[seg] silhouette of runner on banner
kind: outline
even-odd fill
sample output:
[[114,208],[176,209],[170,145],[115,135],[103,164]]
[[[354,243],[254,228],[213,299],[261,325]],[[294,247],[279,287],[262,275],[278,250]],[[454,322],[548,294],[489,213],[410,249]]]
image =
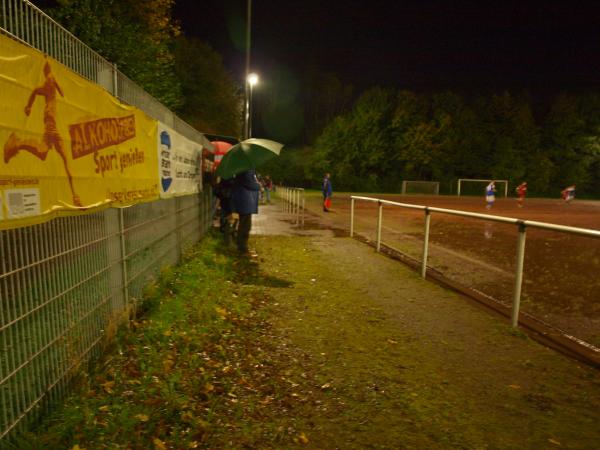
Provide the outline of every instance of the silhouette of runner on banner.
[[64,142],[58,131],[56,121],[56,95],[57,91],[64,98],[63,91],[52,74],[50,64],[46,62],[43,69],[45,78],[44,84],[34,89],[30,95],[28,102],[24,110],[26,116],[30,115],[32,107],[38,95],[44,97],[45,101],[43,121],[44,121],[44,134],[41,142],[34,139],[21,139],[13,131],[4,145],[4,162],[8,163],[20,150],[24,150],[32,154],[44,162],[50,149],[54,148],[62,158],[73,197],[73,202],[75,206],[82,206],[80,198],[75,192],[72,175],[69,170],[64,146]]

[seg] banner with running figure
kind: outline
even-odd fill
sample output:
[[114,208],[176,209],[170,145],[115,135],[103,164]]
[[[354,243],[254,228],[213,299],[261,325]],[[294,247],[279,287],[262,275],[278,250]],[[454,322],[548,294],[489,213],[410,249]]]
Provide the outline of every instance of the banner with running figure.
[[176,196],[193,194],[199,192],[202,188],[202,154],[203,146],[186,138],[169,127],[159,121],[158,126],[158,170],[161,198],[167,198]]
[[155,174],[158,161],[156,150],[157,122],[138,109],[121,103],[101,87],[84,79],[53,59],[0,34],[0,158],[0,230],[42,222],[60,214],[78,214],[111,205],[124,206],[159,198],[159,184]]

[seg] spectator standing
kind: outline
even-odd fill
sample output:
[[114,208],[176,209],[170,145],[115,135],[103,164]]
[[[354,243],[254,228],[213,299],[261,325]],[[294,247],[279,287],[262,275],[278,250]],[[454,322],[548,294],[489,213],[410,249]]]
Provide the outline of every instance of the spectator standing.
[[322,191],[324,200],[323,203],[323,211],[329,212],[331,205],[332,190],[332,186],[330,178],[330,173],[326,173],[324,179],[323,178]]
[[266,175],[264,179],[264,188],[266,200],[267,203],[270,203],[270,193],[273,187],[273,184],[271,179],[269,175]]
[[229,245],[231,238],[232,231],[230,221],[230,217],[233,212],[232,195],[234,180],[230,179],[225,180],[220,179],[215,188],[215,194],[219,201],[220,211],[219,219],[220,231],[223,235],[226,245]]
[[257,214],[258,210],[259,194],[261,187],[258,181],[254,170],[250,169],[235,176],[232,190],[233,210],[238,213],[239,219],[237,237],[237,249],[242,254],[249,254],[248,241],[252,223],[252,214]]

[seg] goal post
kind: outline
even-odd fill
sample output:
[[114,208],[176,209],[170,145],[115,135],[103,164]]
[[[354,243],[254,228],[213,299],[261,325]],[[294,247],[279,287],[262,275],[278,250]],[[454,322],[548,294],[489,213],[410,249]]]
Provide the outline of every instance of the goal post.
[[[471,185],[479,185],[481,187],[477,186],[483,196],[485,188],[492,180],[488,179],[459,179],[457,187],[457,195],[459,196],[464,195],[465,187]],[[498,192],[503,191],[504,197],[508,197],[508,180],[494,180]],[[504,185],[503,189],[498,185],[503,185]]]
[[435,181],[421,181],[404,180],[402,183],[402,194],[412,194],[435,195],[439,195],[439,182]]

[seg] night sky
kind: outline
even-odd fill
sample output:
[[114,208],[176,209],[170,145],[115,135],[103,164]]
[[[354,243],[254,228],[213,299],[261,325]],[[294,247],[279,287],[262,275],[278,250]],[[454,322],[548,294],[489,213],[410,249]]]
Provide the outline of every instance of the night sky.
[[[252,68],[265,79],[276,70],[289,70],[301,80],[304,72],[310,68],[334,73],[345,82],[354,84],[359,90],[376,85],[404,88],[419,91],[455,90],[461,92],[493,92],[507,89],[548,92],[567,90],[583,91],[600,88],[600,2],[554,1],[448,1],[440,0],[354,1],[311,0],[293,1],[254,0],[252,16]],[[223,56],[226,68],[241,81],[244,71],[244,36],[246,0],[177,0],[175,13],[180,19],[185,34],[207,41]]]

